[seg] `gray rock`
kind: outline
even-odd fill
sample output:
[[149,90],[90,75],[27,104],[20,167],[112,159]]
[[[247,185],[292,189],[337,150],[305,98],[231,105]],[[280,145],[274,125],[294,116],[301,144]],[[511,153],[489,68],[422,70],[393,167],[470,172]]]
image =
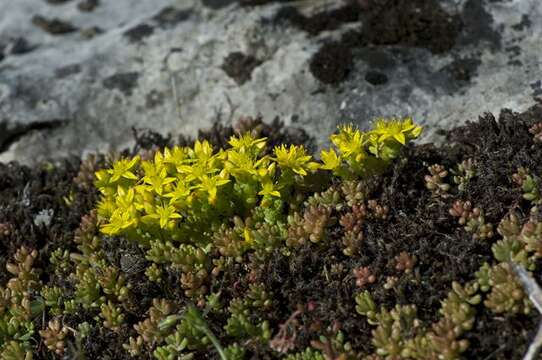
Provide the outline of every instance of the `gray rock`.
[[[132,143],[131,127],[147,127],[162,133],[195,135],[198,128],[208,127],[215,121],[230,122],[239,116],[262,114],[268,121],[279,115],[286,123],[304,127],[323,146],[339,122],[354,122],[365,128],[374,117],[411,115],[427,127],[424,140],[437,140],[436,129],[453,127],[486,111],[497,112],[504,106],[521,112],[532,103],[532,97],[541,95],[542,3],[537,0],[508,0],[485,2],[474,0],[444,1],[447,11],[461,13],[470,30],[462,34],[455,47],[448,53],[435,55],[424,49],[400,47],[370,47],[354,50],[355,64],[346,81],[335,87],[321,84],[309,71],[310,59],[325,38],[337,38],[353,25],[312,37],[290,26],[274,26],[262,20],[272,18],[281,4],[242,9],[233,1],[218,2],[193,0],[126,0],[102,1],[90,12],[80,10],[74,1],[53,6],[42,0],[0,0],[0,8],[10,8],[0,14],[0,47],[22,37],[33,48],[17,56],[7,53],[0,63],[0,161],[16,160],[30,164],[44,159],[126,147]],[[258,60],[248,80],[236,83],[222,68],[225,58],[235,51]],[[54,36],[31,23],[34,16],[67,21],[80,31]]]

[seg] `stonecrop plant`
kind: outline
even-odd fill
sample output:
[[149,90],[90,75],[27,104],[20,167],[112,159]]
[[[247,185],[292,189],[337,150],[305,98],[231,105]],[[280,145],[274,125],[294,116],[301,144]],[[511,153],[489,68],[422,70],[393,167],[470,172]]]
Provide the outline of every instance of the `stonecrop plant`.
[[[536,305],[517,269],[536,278],[542,256],[541,164],[542,149],[537,132],[531,144],[525,140],[542,126],[517,126],[516,117],[509,123],[490,122],[466,126],[474,132],[451,146],[404,146],[421,135],[422,128],[409,119],[378,119],[370,131],[360,131],[351,125],[341,126],[330,138],[332,146],[322,151],[317,161],[306,147],[293,144],[310,144],[309,139],[284,134],[279,126],[273,131],[247,120],[239,126],[209,133],[194,143],[180,139],[179,143],[194,145],[158,148],[167,142],[156,140],[132,151],[140,156],[121,158],[115,154],[81,164],[79,173],[45,169],[44,188],[30,191],[29,199],[40,199],[33,210],[19,199],[27,185],[19,186],[0,213],[0,244],[6,244],[7,254],[0,257],[5,272],[0,274],[0,360],[99,357],[169,360],[211,358],[224,360],[265,359],[348,360],[407,359],[520,358],[537,326]],[[41,211],[45,203],[57,213],[51,226],[22,221],[32,211]],[[491,140],[512,124],[517,131],[509,143],[498,138],[513,150],[501,154],[502,143]],[[66,178],[52,196],[45,198],[61,175]],[[493,335],[496,326],[515,336],[498,337]],[[504,164],[509,173],[492,172]],[[94,180],[100,195],[91,187]],[[75,213],[80,227],[74,227]]]
[[[350,125],[339,127],[339,132],[330,137],[336,149],[325,150],[321,152],[322,163],[314,161],[303,146],[276,146],[272,155],[263,155],[262,151],[266,145],[266,138],[255,138],[249,134],[231,137],[228,149],[215,152],[207,141],[197,141],[193,147],[176,147],[155,152],[154,160],[143,160],[138,156],[131,159],[120,159],[107,169],[96,172],[96,186],[103,195],[97,209],[102,222],[101,231],[108,236],[120,235],[136,240],[145,247],[150,247],[157,239],[195,245],[207,253],[212,242],[211,232],[235,216],[244,218],[257,206],[270,207],[279,213],[284,211],[284,205],[292,199],[295,186],[299,185],[308,174],[317,171],[330,171],[335,175],[348,179],[361,177],[380,171],[398,156],[401,147],[421,134],[422,128],[414,123],[411,118],[401,119],[378,119],[373,129],[365,133]],[[252,237],[250,231],[244,231],[244,239],[250,244]],[[277,217],[267,214],[266,219]]]
[[364,133],[356,129],[351,125],[341,126],[338,133],[331,135],[330,139],[337,151],[333,148],[321,151],[321,157],[323,164],[320,168],[332,171],[336,175],[346,179],[356,178],[376,174],[387,166],[393,159],[397,158],[401,149],[406,143],[419,137],[423,128],[415,124],[411,118],[406,118],[402,120],[394,119],[389,120],[383,119],[377,119],[372,130]]
[[239,137],[232,137],[230,141],[231,148],[214,153],[208,141],[196,142],[193,148],[177,147],[156,153],[153,162],[138,158],[118,160],[111,169],[97,171],[97,185],[103,195],[97,212],[106,222],[100,230],[107,235],[123,235],[140,240],[144,245],[153,239],[167,237],[172,240],[184,242],[188,240],[202,244],[209,241],[210,229],[235,215],[243,217],[257,205],[271,203],[275,199],[287,199],[296,178],[302,177],[319,167],[301,146],[275,147],[274,156],[260,156],[266,139],[256,139],[247,134]]
[[[300,145],[278,145],[270,153],[266,138],[259,138],[249,133],[231,137],[226,148],[215,151],[208,141],[196,141],[192,147],[174,147],[155,152],[152,160],[143,159],[139,156],[115,161],[110,168],[97,171],[95,185],[102,194],[96,210],[101,233],[110,237],[121,237],[137,243],[145,252],[145,258],[151,263],[144,273],[150,281],[160,283],[165,273],[179,271],[179,281],[185,296],[202,304],[213,290],[212,280],[229,264],[244,262],[243,254],[252,249],[260,260],[275,249],[288,250],[309,241],[316,244],[326,238],[326,226],[330,224],[331,209],[324,206],[326,199],[310,199],[316,183],[327,182],[333,174],[349,181],[380,173],[397,156],[402,146],[420,135],[421,128],[408,119],[378,120],[373,130],[363,132],[351,126],[343,126],[330,138],[337,148],[322,152],[322,162],[317,161]],[[76,287],[84,306],[99,309],[105,327],[117,332],[124,323],[123,307],[116,304],[125,300],[130,290],[112,269],[85,248],[81,248],[83,255],[71,255],[77,260],[81,278]],[[154,350],[156,358],[165,358],[182,353],[186,347],[192,349],[209,345],[193,339],[192,329],[181,326],[176,332],[164,331],[164,336],[154,342],[145,329],[155,328],[161,320],[151,314],[150,320],[136,327],[138,337],[132,337],[126,347],[131,354],[139,354],[143,348]],[[254,299],[265,299],[268,293],[254,285],[252,295],[245,299],[238,298],[228,306],[229,320],[223,329],[239,341],[254,337],[266,342],[271,336],[267,319],[254,316]],[[101,267],[97,274],[87,263]],[[303,208],[303,216],[291,216]],[[100,286],[105,294],[100,295]]]

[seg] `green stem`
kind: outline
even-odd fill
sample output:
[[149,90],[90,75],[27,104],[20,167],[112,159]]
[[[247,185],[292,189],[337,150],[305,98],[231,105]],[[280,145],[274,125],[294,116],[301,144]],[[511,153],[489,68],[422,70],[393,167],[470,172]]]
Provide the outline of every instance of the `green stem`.
[[195,320],[194,325],[195,326],[208,337],[211,342],[216,349],[220,356],[221,360],[229,360],[225,353],[220,343],[213,333],[208,327],[201,315],[197,309],[197,308],[192,305],[187,310],[189,315]]

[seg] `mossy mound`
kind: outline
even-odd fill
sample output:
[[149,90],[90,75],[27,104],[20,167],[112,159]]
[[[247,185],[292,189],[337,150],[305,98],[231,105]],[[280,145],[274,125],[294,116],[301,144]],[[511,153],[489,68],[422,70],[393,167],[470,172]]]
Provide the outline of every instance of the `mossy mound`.
[[[504,109],[498,120],[488,113],[475,122],[448,132],[446,146],[408,145],[381,174],[348,180],[330,176],[311,176],[297,189],[288,208],[289,220],[281,227],[256,216],[248,226],[247,219],[235,218],[218,229],[209,228],[209,236],[222,246],[209,252],[205,264],[195,268],[199,254],[183,252],[175,241],[156,250],[151,258],[146,248],[122,236],[101,235],[95,210],[100,195],[93,185],[93,172],[110,166],[117,156],[95,156],[82,162],[75,159],[31,169],[14,164],[0,164],[0,350],[2,359],[35,358],[164,359],[383,359],[410,358],[521,359],[531,341],[540,319],[515,277],[509,261],[523,265],[540,282],[542,247],[542,223],[536,206],[542,201],[539,176],[542,172],[542,104],[537,104],[521,115]],[[300,130],[285,128],[277,121],[267,126],[260,120],[244,119],[234,128],[216,126],[199,137],[210,141],[216,150],[227,147],[230,135],[247,132],[269,139],[264,154],[280,144],[303,144],[310,149],[310,139]],[[137,133],[137,146],[122,155],[150,158],[156,149],[176,144],[189,145],[191,140],[166,138],[150,133]],[[237,251],[249,226],[267,246],[264,251]]]

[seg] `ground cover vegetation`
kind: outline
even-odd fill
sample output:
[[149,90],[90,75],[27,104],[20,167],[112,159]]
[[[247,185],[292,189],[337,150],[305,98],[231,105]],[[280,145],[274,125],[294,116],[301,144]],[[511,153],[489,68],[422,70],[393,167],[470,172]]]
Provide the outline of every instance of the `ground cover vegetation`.
[[0,359],[7,359],[280,359],[519,359],[529,346],[540,319],[511,266],[518,263],[540,281],[542,242],[540,175],[542,171],[542,105],[538,104],[520,115],[504,109],[497,120],[490,114],[447,133],[444,146],[412,143],[423,131],[412,119],[377,119],[364,131],[346,124],[330,136],[331,146],[314,156],[309,136],[276,121],[268,125],[258,118],[241,118],[232,128],[217,125],[199,135],[198,140],[165,138],[150,132],[135,132],[136,147],[119,154],[99,155],[31,168],[12,163],[0,165]]

